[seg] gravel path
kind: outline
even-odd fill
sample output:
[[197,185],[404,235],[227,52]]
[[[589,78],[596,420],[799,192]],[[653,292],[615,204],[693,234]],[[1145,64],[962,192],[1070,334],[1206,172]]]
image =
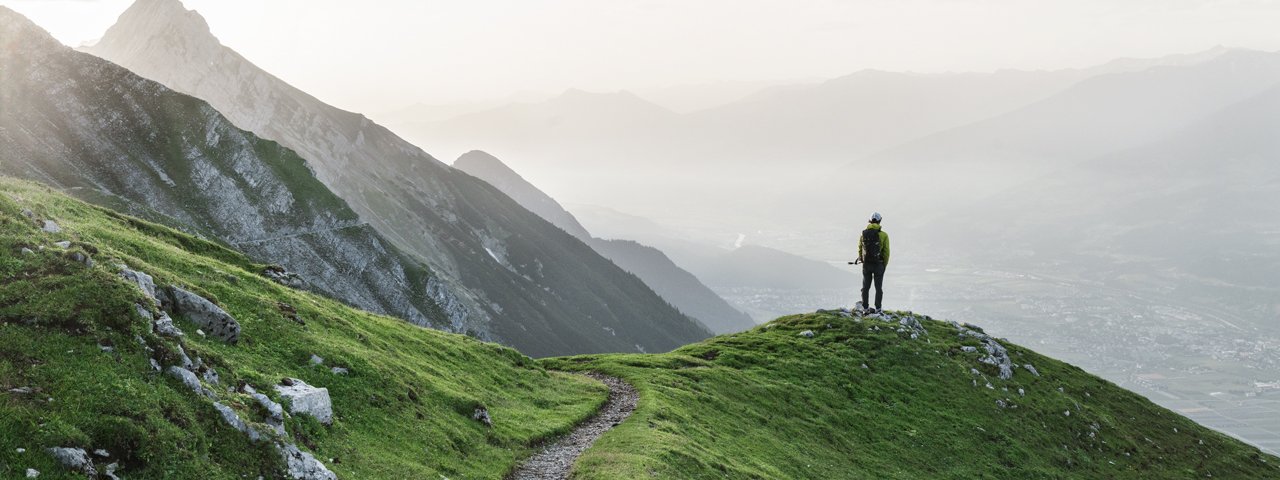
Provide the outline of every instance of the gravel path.
[[639,397],[635,388],[617,378],[592,372],[585,375],[603,382],[611,389],[607,400],[596,415],[576,427],[567,435],[555,441],[523,463],[508,479],[513,480],[561,480],[569,478],[569,473],[579,456],[607,431],[620,424],[634,411]]

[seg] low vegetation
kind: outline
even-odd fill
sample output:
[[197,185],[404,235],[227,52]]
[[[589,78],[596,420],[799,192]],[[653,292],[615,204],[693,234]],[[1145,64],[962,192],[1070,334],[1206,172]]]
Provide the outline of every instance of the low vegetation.
[[[165,367],[179,363],[178,347],[217,371],[219,398],[246,418],[262,417],[255,402],[228,389],[245,383],[281,402],[272,387],[288,376],[329,390],[336,419],[330,427],[300,414],[285,422],[291,438],[343,478],[499,478],[529,454],[537,441],[563,433],[595,411],[606,397],[606,387],[583,377],[549,371],[514,350],[465,337],[416,327],[400,320],[362,312],[322,297],[282,286],[262,277],[265,267],[223,246],[74,200],[36,184],[0,178],[0,478],[21,478],[29,467],[41,471],[41,479],[72,475],[44,452],[49,447],[104,449],[123,478],[276,478],[282,468],[280,456],[266,444],[253,442],[223,421],[209,399],[197,395],[172,376],[154,370],[149,360],[156,357]],[[120,265],[152,275],[159,286],[178,285],[214,301],[237,319],[243,329],[235,346],[198,334],[196,324],[174,317],[186,335],[177,339],[155,335],[134,304],[156,308],[138,287],[120,278]],[[472,418],[477,407],[489,411],[492,427]],[[57,234],[43,230],[45,220],[57,223]],[[320,366],[310,362],[313,355],[324,359]]]
[[[882,318],[828,312],[785,317],[743,333],[721,336],[660,355],[595,355],[543,360],[549,368],[600,372],[620,377],[638,387],[642,399],[630,420],[607,434],[578,462],[575,479],[657,478],[970,479],[1280,478],[1280,460],[1193,422],[1084,371],[1000,340],[1014,369],[1012,378],[1001,381],[998,362],[983,363],[990,355],[980,334],[959,335],[965,327],[898,312]],[[919,330],[902,325],[902,320],[919,322]]]

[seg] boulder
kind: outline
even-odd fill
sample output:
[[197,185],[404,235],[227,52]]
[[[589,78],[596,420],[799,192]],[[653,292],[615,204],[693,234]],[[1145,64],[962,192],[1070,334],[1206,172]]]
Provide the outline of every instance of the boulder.
[[81,252],[73,252],[69,255],[72,260],[85,265],[87,267],[91,268],[96,264],[88,254]]
[[331,369],[331,373],[337,375],[345,375],[349,373],[349,369],[342,367],[332,367]]
[[283,412],[283,408],[280,404],[273,401],[268,397],[261,393],[254,392],[249,394],[253,398],[267,411],[267,415],[265,423],[282,436],[286,434],[283,424],[284,419]]
[[170,366],[167,371],[172,376],[180,380],[185,385],[196,393],[209,397],[213,396],[211,392],[204,388],[199,379],[194,373],[189,370],[175,366]]
[[327,426],[332,423],[333,415],[331,400],[327,388],[313,387],[298,379],[287,379],[284,384],[275,386],[275,390],[285,399],[289,401],[290,413],[310,415]]
[[474,411],[473,415],[473,419],[479,421],[489,427],[492,427],[493,423],[488,411],[485,407],[479,407]]
[[34,251],[28,248],[24,247],[20,249],[20,253],[24,255],[34,255],[35,253]]
[[84,449],[76,448],[55,447],[47,449],[48,453],[64,466],[68,468],[85,474],[91,477],[97,476],[97,472],[89,455]]
[[60,242],[55,242],[54,245],[60,248],[65,249],[69,249],[71,245],[71,241],[58,241]]
[[149,275],[143,272],[126,269],[122,269],[120,276],[130,283],[138,286],[143,291],[147,298],[158,301],[156,295],[156,289],[153,278]]
[[277,444],[277,449],[285,460],[287,468],[286,473],[291,478],[299,480],[336,480],[337,476],[312,455],[301,450],[293,444]]
[[317,356],[319,355],[312,354],[309,360],[310,364],[315,365],[320,365],[324,363],[324,361],[323,357]]
[[55,234],[61,232],[60,226],[55,222],[51,220],[45,220],[43,223],[42,230],[47,233]]
[[797,335],[807,338],[813,338],[815,335],[813,331],[811,330],[806,330],[801,332]]
[[305,288],[306,284],[298,274],[290,272],[281,267],[276,265],[266,267],[262,274],[276,283],[295,289],[301,289]]
[[210,301],[196,294],[176,286],[169,286],[168,291],[174,312],[185,316],[191,321],[199,325],[211,335],[231,344],[237,343],[240,332],[240,325],[232,316]]
[[229,407],[218,402],[214,402],[214,407],[218,411],[225,422],[233,428],[247,435],[251,442],[259,442],[262,438],[261,434],[242,420],[234,410]]
[[40,476],[40,472],[36,469],[28,468],[25,473],[26,478],[30,479],[34,479]]
[[1040,375],[1035,367],[1031,364],[1024,364],[1023,367],[1035,376],[1039,378]]

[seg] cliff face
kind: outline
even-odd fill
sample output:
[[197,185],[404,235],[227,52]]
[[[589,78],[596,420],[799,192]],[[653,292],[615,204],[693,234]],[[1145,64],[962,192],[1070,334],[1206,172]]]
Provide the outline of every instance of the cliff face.
[[421,263],[405,255],[388,242],[312,175],[305,162],[290,150],[238,128],[203,101],[176,92],[104,60],[66,48],[17,13],[0,9],[0,159],[0,173],[36,180],[94,202],[174,225],[199,235],[220,240],[249,254],[261,262],[278,264],[300,275],[312,289],[368,310],[399,316],[419,325],[484,333],[483,326],[449,318],[436,304],[453,300],[447,294],[430,297],[432,273]]

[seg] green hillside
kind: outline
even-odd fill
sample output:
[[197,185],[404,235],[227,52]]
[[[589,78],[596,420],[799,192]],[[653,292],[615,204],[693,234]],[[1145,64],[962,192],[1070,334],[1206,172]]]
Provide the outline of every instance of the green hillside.
[[[990,356],[980,330],[961,336],[963,327],[906,314],[890,314],[888,318],[857,318],[834,312],[784,317],[747,332],[713,338],[666,354],[583,356],[544,360],[548,368],[599,371],[625,379],[637,387],[642,399],[630,420],[608,433],[578,461],[576,479],[656,478],[963,479],[1107,479],[1280,478],[1279,459],[1202,426],[1082,370],[998,339],[990,339],[1006,349],[1013,377],[1001,381],[997,358],[986,364],[980,359]],[[920,331],[902,324],[917,321]]]
[[[228,390],[245,383],[281,403],[273,387],[289,376],[330,391],[335,419],[330,427],[302,414],[286,420],[289,441],[313,454],[342,478],[497,478],[530,453],[531,443],[563,432],[593,412],[605,398],[604,386],[577,376],[549,372],[514,350],[356,310],[315,295],[286,288],[256,274],[264,269],[240,254],[167,228],[127,217],[72,199],[36,184],[0,178],[0,478],[21,478],[28,467],[40,470],[42,478],[73,478],[44,451],[53,446],[105,450],[112,456],[97,463],[118,462],[117,474],[124,478],[277,478],[283,462],[267,442],[254,443],[226,423],[212,402],[218,400],[265,433],[263,408],[249,395]],[[135,303],[157,314],[156,304],[120,276],[119,264],[154,276],[156,286],[175,284],[214,301],[239,321],[242,330],[235,346],[197,333],[197,325],[175,315],[175,323],[187,334],[177,339],[152,334]],[[181,363],[179,348],[220,376],[218,383],[204,382],[215,398],[200,397],[172,375],[155,371],[148,360],[155,357],[164,368]],[[492,428],[472,418],[480,406],[490,412]],[[60,233],[44,232],[44,220],[56,221]],[[311,365],[311,355],[323,357],[323,365]],[[332,373],[332,367],[346,368],[347,374]],[[55,245],[70,240],[69,249]]]
[[[111,457],[94,457],[100,473],[112,462],[122,478],[280,478],[288,465],[276,449],[293,444],[342,478],[502,478],[541,440],[567,431],[602,405],[606,388],[592,380],[555,371],[601,371],[635,384],[641,395],[637,412],[608,433],[577,462],[575,479],[794,478],[833,479],[1280,478],[1280,460],[1199,425],[1097,377],[986,334],[976,328],[903,313],[861,318],[837,311],[787,317],[746,332],[717,337],[664,354],[608,354],[533,360],[510,349],[364,312],[315,295],[287,288],[259,275],[265,267],[225,247],[81,202],[38,184],[0,178],[0,478],[21,478],[28,467],[41,471],[41,478],[80,478],[45,452],[52,446],[104,451]],[[226,343],[182,313],[173,316],[184,337],[155,334],[136,306],[157,317],[162,311],[156,301],[120,275],[122,267],[151,274],[159,290],[174,285],[215,302],[240,323],[238,342]],[[283,435],[273,433],[269,410],[244,384],[288,408],[294,406],[273,388],[289,378],[329,390],[334,416],[331,426],[302,412],[285,418]],[[196,392],[169,369],[195,373]],[[482,408],[492,420],[492,427],[475,417]],[[184,354],[197,365],[183,371]]]

